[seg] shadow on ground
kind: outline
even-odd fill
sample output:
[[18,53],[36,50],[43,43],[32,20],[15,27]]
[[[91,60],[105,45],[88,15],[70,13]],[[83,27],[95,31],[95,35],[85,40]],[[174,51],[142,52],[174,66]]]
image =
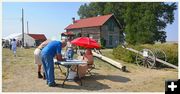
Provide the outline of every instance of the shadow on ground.
[[[79,85],[71,85],[66,83],[70,83],[68,81],[66,82],[65,83],[64,87],[62,87],[62,84],[58,84],[57,87],[61,88],[70,89],[79,89],[90,90],[94,91],[99,90],[109,89],[111,88],[110,84],[106,83],[99,82],[98,80],[109,80],[113,82],[120,83],[125,83],[132,80],[129,79],[129,78],[121,76],[113,75],[94,75],[90,76],[87,76],[82,79],[82,82],[83,84],[84,85],[80,86],[80,82],[75,82]],[[64,80],[62,79],[55,79],[58,80]]]

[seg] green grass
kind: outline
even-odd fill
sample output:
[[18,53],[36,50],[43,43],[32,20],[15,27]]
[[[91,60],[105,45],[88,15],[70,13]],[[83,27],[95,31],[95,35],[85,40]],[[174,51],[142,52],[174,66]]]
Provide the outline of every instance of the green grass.
[[[14,57],[11,50],[3,48],[2,51],[2,91],[4,92],[8,91],[9,92],[17,91],[16,92],[22,91],[39,92],[37,91],[45,92],[49,91],[56,92],[76,91],[80,92],[85,91],[118,91],[130,91],[128,92],[137,91],[144,91],[148,92],[149,90],[156,91],[163,91],[164,85],[164,80],[172,78],[175,79],[177,78],[177,74],[176,72],[160,70],[151,70],[144,68],[137,67],[135,64],[127,63],[117,59],[112,55],[113,50],[111,49],[104,49],[102,50],[102,54],[125,65],[130,72],[129,73],[123,72],[109,64],[96,58],[94,58],[95,66],[96,67],[92,72],[92,76],[87,75],[87,76],[83,82],[83,86],[76,85],[76,83],[72,82],[66,82],[66,88],[61,88],[63,87],[55,88],[57,87],[51,88],[46,86],[46,81],[37,79],[37,66],[36,68],[34,62],[34,58],[33,51],[34,53],[34,48],[26,49],[22,49],[18,48],[17,51],[17,57]],[[65,77],[63,74],[65,74],[67,69],[63,67],[61,67],[63,72],[62,74],[56,65],[55,67],[55,73],[56,83],[61,84],[62,84]],[[150,89],[145,87],[152,87],[155,83],[159,85],[160,86],[155,86]],[[124,84],[124,79],[129,79],[131,80],[125,83]],[[148,85],[142,85],[142,83],[146,84]],[[140,89],[136,87],[141,87]],[[77,54],[75,54],[76,58]],[[158,78],[158,82],[156,81]]]
[[3,79],[6,79],[13,76],[13,73],[15,69],[16,71],[16,67],[32,66],[34,66],[34,58],[33,53],[34,49],[24,49],[18,48],[17,51],[17,55],[15,58],[12,51],[8,49],[4,48],[2,51],[2,75]]
[[[18,48],[17,51],[17,55],[15,58],[12,51],[8,49],[4,48],[3,47],[2,54],[2,75],[3,79],[6,79],[14,75],[12,74],[15,69],[16,71],[16,66],[19,67],[23,67],[28,66],[34,68],[32,69],[36,68],[34,62],[34,57],[33,53],[35,49],[35,48],[26,49],[22,48]],[[94,62],[97,69],[99,68],[102,69],[100,68],[107,70],[113,71],[117,70],[116,68],[109,64],[108,63],[96,58],[94,58]],[[109,52],[112,53],[112,50],[104,50],[103,53],[105,56],[107,53],[110,58],[114,58],[112,54],[108,54]],[[76,55],[75,53],[74,58],[77,58],[77,54]],[[56,70],[54,71],[59,71],[60,70]],[[54,67],[57,68],[57,66]],[[60,74],[55,74],[58,75]],[[56,72],[58,73],[60,72]]]

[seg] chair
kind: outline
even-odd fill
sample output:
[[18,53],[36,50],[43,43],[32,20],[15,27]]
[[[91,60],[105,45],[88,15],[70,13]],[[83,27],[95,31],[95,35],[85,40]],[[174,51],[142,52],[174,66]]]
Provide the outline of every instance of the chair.
[[[79,51],[79,56],[81,57],[77,59],[84,60],[87,61],[87,70],[86,71],[87,71],[87,74],[89,74],[92,75],[92,73],[91,72],[93,69],[95,69],[94,59],[93,59],[93,56],[91,51],[86,51],[86,52]],[[82,57],[82,58],[81,58]]]
[[88,64],[87,63],[88,67],[87,73],[91,75],[93,74],[91,72],[94,68],[95,70],[95,64]]
[[91,72],[94,68],[95,70],[95,63],[94,65],[93,55],[85,55],[85,57],[87,60],[87,64],[88,68],[87,71],[88,74],[92,75]]

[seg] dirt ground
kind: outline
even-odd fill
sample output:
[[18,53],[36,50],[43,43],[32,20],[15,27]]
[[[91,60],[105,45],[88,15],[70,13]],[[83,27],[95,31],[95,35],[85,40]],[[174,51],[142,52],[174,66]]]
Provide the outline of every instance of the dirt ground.
[[[164,69],[149,69],[141,67],[136,66],[135,64],[131,64],[120,61],[122,64],[126,66],[129,72],[122,72],[121,70],[117,69],[110,65],[96,58],[95,59],[95,64],[96,69],[92,70],[92,76],[87,76],[82,80],[83,84],[84,85],[80,86],[79,83],[71,81],[66,82],[64,88],[61,87],[63,80],[66,77],[62,74],[66,72],[65,68],[63,68],[63,73],[61,73],[59,69],[55,65],[55,80],[58,85],[57,87],[48,87],[45,80],[37,78],[37,68],[33,62],[33,53],[34,49],[20,49],[20,47],[17,51],[17,57],[13,56],[11,51],[8,49],[3,48],[2,51],[2,91],[5,92],[73,92],[71,91],[80,92],[89,92],[94,91],[99,92],[110,92],[114,91],[121,92],[164,92],[165,90],[164,85],[165,87],[165,80],[170,79],[176,79],[178,78],[178,74],[177,70],[173,69],[166,68]],[[113,58],[112,54],[112,50],[103,50],[105,51],[101,51],[108,56]]]

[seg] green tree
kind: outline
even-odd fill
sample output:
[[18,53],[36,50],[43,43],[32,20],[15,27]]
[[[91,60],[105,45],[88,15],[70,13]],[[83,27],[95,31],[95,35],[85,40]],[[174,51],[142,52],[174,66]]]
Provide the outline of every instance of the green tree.
[[[176,8],[177,7],[175,3],[170,4],[162,3],[131,3],[127,4],[127,7],[124,19],[125,19],[126,26],[125,31],[128,37],[126,37],[127,42],[131,44],[140,44],[149,43],[153,43],[156,41],[165,42],[166,40],[166,33],[164,30],[167,24],[172,24],[172,23],[174,20],[174,14],[173,12]],[[134,40],[131,39],[134,38]],[[134,30],[131,29],[133,28]]]
[[164,42],[166,41],[166,33],[164,30],[167,25],[168,24],[172,24],[174,20],[174,9],[175,11],[177,7],[176,3],[172,3],[156,2],[155,3],[151,2],[145,2],[147,3],[142,2],[134,3],[136,2],[131,3],[111,2],[92,2],[92,3],[81,5],[78,11],[78,16],[79,14],[80,18],[94,17],[94,16],[101,15],[110,14],[110,13],[114,14],[120,23],[121,27],[125,33],[126,35],[126,41],[131,44],[136,44],[153,43],[157,41]]

